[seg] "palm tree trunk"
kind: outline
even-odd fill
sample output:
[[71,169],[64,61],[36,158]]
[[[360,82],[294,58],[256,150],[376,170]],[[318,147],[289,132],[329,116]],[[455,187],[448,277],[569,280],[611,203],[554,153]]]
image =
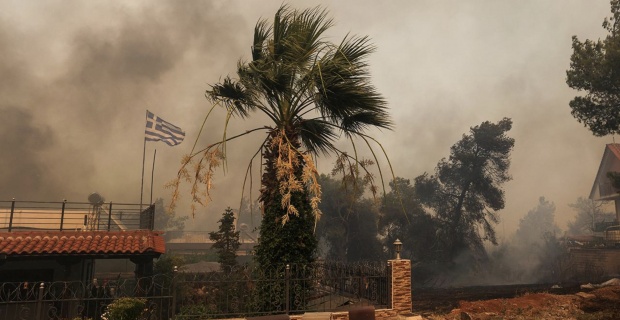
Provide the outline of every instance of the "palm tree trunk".
[[[317,245],[317,241],[314,235],[314,218],[310,204],[309,194],[305,187],[302,192],[293,192],[291,203],[298,211],[299,215],[289,215],[289,219],[284,225],[282,219],[286,214],[286,209],[282,207],[282,195],[280,191],[280,185],[276,173],[276,163],[279,152],[276,145],[268,143],[264,155],[264,171],[261,181],[260,200],[263,206],[263,214],[260,232],[260,240],[256,250],[256,260],[262,267],[266,267],[274,261],[278,261],[284,264],[289,263],[298,263],[305,264],[313,262]],[[288,129],[285,134],[296,149],[300,147],[298,135],[294,130]],[[300,155],[296,155],[299,159],[299,165],[293,169],[296,178],[300,181],[304,163]],[[271,140],[278,138],[275,130],[271,135]]]
[[[276,163],[279,151],[276,145],[269,143],[263,156],[265,160],[264,171],[261,181],[260,200],[263,206],[263,213],[260,231],[259,243],[255,248],[255,260],[264,277],[275,277],[281,280],[285,277],[283,265],[291,265],[291,270],[300,270],[308,268],[314,260],[318,242],[314,235],[314,219],[309,200],[309,195],[305,187],[301,192],[292,193],[291,204],[295,206],[298,211],[299,215],[290,215],[287,222],[283,225],[283,216],[287,215],[287,210],[282,207],[282,196],[276,173]],[[266,278],[258,282],[257,293],[257,310],[262,311],[273,311],[274,307],[284,310],[287,304],[294,310],[303,310],[307,301],[307,296],[311,290],[313,284],[308,280],[295,281],[288,296],[284,296],[284,291],[273,289],[274,281],[280,281],[272,278]],[[299,143],[297,135],[287,132],[288,138],[298,149]],[[294,169],[296,177],[300,180],[303,169],[303,160],[299,159],[301,164]],[[271,132],[271,140],[277,139],[277,132]]]

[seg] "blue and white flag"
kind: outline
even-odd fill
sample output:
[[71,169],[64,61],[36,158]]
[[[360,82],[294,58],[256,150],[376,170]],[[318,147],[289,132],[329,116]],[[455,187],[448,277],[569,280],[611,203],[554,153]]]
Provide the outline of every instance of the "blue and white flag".
[[145,137],[145,141],[162,141],[170,146],[174,146],[179,144],[183,141],[185,136],[185,132],[180,128],[156,116],[151,112],[147,110]]

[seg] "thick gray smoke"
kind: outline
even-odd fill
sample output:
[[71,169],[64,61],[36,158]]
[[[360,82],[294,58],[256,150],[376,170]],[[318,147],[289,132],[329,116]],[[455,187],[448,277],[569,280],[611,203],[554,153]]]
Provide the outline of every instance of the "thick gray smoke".
[[[19,108],[4,106],[0,109],[5,125],[0,126],[0,144],[8,149],[0,160],[0,167],[4,168],[0,173],[0,181],[6,182],[0,185],[0,194],[4,195],[4,200],[8,200],[7,195],[23,198],[34,193],[55,193],[58,187],[55,180],[46,173],[46,161],[40,154],[55,144],[54,135],[48,126],[40,127],[35,125],[30,114]],[[53,196],[59,197],[58,193]]]
[[[203,96],[208,85],[235,71],[238,58],[248,59],[254,23],[261,17],[270,18],[282,1],[135,1],[127,2],[87,1],[52,1],[40,2],[4,1],[0,3],[0,182],[0,199],[85,201],[88,194],[95,190],[114,202],[139,202],[141,177],[144,118],[146,108],[187,131],[186,142],[172,148],[160,143],[147,143],[144,198],[149,200],[151,163],[155,147],[157,151],[154,197],[170,197],[163,185],[174,177],[182,155],[190,151],[204,116],[211,106]],[[396,175],[411,179],[433,168],[471,126],[511,116],[515,125],[510,134],[517,140],[511,170],[514,180],[506,185],[507,206],[498,229],[500,235],[513,233],[519,220],[542,193],[555,201],[560,228],[573,214],[566,205],[589,192],[605,143],[611,142],[611,138],[595,138],[569,115],[568,101],[576,94],[563,83],[569,63],[571,35],[594,39],[605,36],[600,24],[610,13],[607,1],[496,2],[486,1],[448,3],[409,1],[378,2],[374,1],[290,1],[292,7],[303,8],[320,4],[329,10],[337,24],[327,40],[338,41],[348,33],[370,36],[378,49],[369,62],[375,86],[386,96],[394,115],[396,130],[375,133],[391,157]],[[245,167],[256,146],[257,137],[229,145],[228,171],[216,177],[213,204],[199,215],[211,219],[207,225],[198,219],[189,229],[214,229],[214,223],[227,206],[235,207],[240,198]],[[224,130],[221,112],[208,123],[199,146],[220,139]],[[231,135],[257,123],[232,122],[228,128]],[[324,173],[331,168],[332,159],[323,159],[319,164]]]
[[[0,199],[54,201],[85,201],[89,192],[98,191],[111,201],[135,203],[139,201],[145,109],[149,110],[187,130],[187,141],[179,147],[169,148],[162,144],[147,143],[147,157],[145,180],[145,199],[149,198],[151,165],[154,148],[160,148],[156,163],[156,196],[168,196],[161,186],[172,177],[183,153],[188,153],[207,106],[203,96],[207,81],[213,81],[226,71],[217,67],[217,61],[241,53],[241,43],[222,30],[242,29],[249,34],[252,24],[247,23],[231,9],[219,8],[208,2],[180,2],[134,7],[61,2],[45,4],[43,8],[4,4],[8,10],[39,20],[15,24],[8,15],[0,17],[0,58],[0,84],[1,144],[4,151],[0,159],[2,165]],[[221,134],[221,127],[207,128],[207,134]],[[62,16],[72,17],[68,19],[58,19]]]

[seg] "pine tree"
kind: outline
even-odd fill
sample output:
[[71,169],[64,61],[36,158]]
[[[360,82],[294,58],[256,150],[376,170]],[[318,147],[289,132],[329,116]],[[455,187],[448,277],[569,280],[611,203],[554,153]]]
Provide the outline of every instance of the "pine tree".
[[570,102],[571,113],[579,122],[584,124],[595,136],[602,136],[620,133],[620,103],[620,96],[618,88],[620,84],[620,73],[618,72],[620,63],[620,17],[620,0],[610,0],[612,16],[604,19],[603,26],[609,33],[604,39],[580,41],[577,36],[572,36],[572,44],[573,52],[571,56],[570,68],[567,72],[566,81],[569,87],[585,93],[577,96]]
[[484,251],[483,241],[487,240],[496,245],[494,225],[499,221],[497,212],[504,208],[504,192],[501,185],[511,179],[508,171],[510,164],[510,153],[514,145],[514,139],[505,135],[512,127],[511,119],[505,118],[496,123],[485,121],[481,125],[470,128],[470,134],[465,134],[461,140],[452,146],[449,158],[441,160],[437,165],[435,175],[423,174],[415,179],[415,191],[423,206],[432,210],[439,224],[438,239],[443,247],[447,259],[454,261],[458,256],[467,251],[480,253]]
[[230,207],[225,210],[219,222],[220,224],[218,232],[209,232],[209,239],[214,241],[212,248],[216,250],[218,255],[218,261],[220,264],[222,271],[229,271],[230,269],[238,264],[236,258],[236,252],[240,246],[239,236],[240,232],[235,230],[234,224],[235,220],[233,211]]

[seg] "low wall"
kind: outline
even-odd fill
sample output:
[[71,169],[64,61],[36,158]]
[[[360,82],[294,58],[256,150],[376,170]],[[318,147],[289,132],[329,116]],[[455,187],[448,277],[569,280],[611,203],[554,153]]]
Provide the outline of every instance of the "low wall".
[[581,278],[589,280],[599,280],[595,278],[602,277],[616,276],[620,275],[620,249],[608,248],[571,248],[569,254],[570,264],[576,278]]

